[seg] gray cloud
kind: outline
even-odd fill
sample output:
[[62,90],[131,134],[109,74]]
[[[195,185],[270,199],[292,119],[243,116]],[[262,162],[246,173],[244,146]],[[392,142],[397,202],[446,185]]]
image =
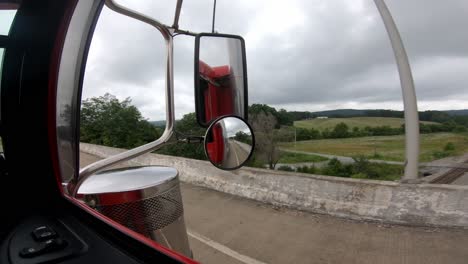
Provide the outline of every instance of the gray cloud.
[[[243,1],[218,1],[216,27],[218,32],[242,35],[246,39],[249,82],[249,102],[270,104],[292,110],[318,110],[349,107],[358,108],[386,108],[401,109],[401,92],[397,69],[389,41],[381,19],[372,1],[368,0],[354,1],[341,0],[321,1]],[[414,0],[410,1],[387,1],[405,43],[413,71],[420,109],[439,109],[468,108],[468,96],[466,92],[468,83],[468,33],[465,29],[468,19],[468,2],[461,0],[440,1],[436,0]],[[117,14],[105,8],[98,23],[90,53],[85,80],[84,97],[90,97],[110,92],[122,98],[130,96],[146,118],[153,119],[164,119],[164,41],[155,29]],[[194,111],[193,86],[193,37],[177,36],[174,42],[176,104],[177,116]],[[185,1],[180,21],[181,28],[199,32],[211,30],[212,0],[200,1]],[[130,2],[136,9],[171,24],[174,11],[175,1],[166,6],[152,1]]]

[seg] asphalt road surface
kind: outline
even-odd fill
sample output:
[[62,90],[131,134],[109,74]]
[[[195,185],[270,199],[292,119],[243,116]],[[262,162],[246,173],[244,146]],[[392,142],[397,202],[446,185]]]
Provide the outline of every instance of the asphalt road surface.
[[229,139],[228,142],[229,146],[228,148],[228,152],[226,158],[227,159],[222,162],[222,167],[227,168],[233,168],[238,166],[241,164],[248,158],[249,154],[249,150],[244,147],[241,143],[234,140]]
[[[320,215],[271,206],[254,201],[183,183],[181,187],[190,245],[193,251],[195,259],[203,263],[251,264],[274,263],[419,263],[468,263],[468,230],[456,229],[400,226],[349,220],[324,215]],[[97,157],[81,153],[80,166],[84,166],[99,159]]]

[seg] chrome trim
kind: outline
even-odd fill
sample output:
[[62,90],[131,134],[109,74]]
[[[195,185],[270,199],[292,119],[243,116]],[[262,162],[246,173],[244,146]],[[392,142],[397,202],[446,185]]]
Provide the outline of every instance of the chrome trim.
[[161,32],[166,42],[166,123],[166,127],[162,136],[157,140],[124,152],[93,163],[80,170],[78,178],[74,184],[68,184],[70,192],[73,197],[76,197],[78,191],[83,182],[93,174],[120,162],[128,160],[148,152],[150,152],[158,149],[171,140],[174,132],[174,124],[175,120],[174,109],[173,64],[173,38],[170,31],[170,28],[162,23],[145,15],[117,4],[112,0],[106,0],[105,3],[107,7],[116,12],[135,19],[153,26]]
[[79,198],[95,210],[121,224],[171,249],[190,257],[191,253],[184,217],[183,203],[178,172],[175,168],[160,166],[141,166],[139,167],[129,167],[104,171],[93,175],[83,184],[78,193]]
[[173,29],[177,30],[179,26],[178,24],[180,16],[180,14],[182,6],[183,0],[178,0],[177,2],[176,9],[174,17],[174,21],[172,27]]
[[[63,183],[68,183],[77,180],[79,167],[78,163],[79,143],[79,132],[77,129],[79,121],[79,115],[78,117],[81,84],[84,72],[84,64],[87,54],[87,47],[90,40],[89,36],[93,32],[95,23],[101,11],[102,5],[99,1],[78,1],[75,8],[66,33],[60,57],[60,63],[57,80],[55,105],[56,109],[55,118],[56,125],[55,130],[57,138],[56,150],[59,157],[58,161],[60,170],[61,179]],[[65,192],[69,189],[64,189]]]
[[[113,205],[108,203],[109,199],[102,201],[100,199],[110,194],[112,197],[112,194],[119,193],[121,198],[118,203],[134,202],[136,196],[140,199],[147,199],[161,194],[175,187],[179,186],[178,171],[172,167],[156,166],[148,166],[128,167],[116,169],[108,170],[92,175],[81,187],[78,192],[78,196],[91,197],[100,205]],[[131,176],[138,176],[138,174],[142,175],[163,176],[162,180],[155,177],[149,177],[137,179],[133,189],[128,189],[135,181]],[[94,179],[98,184],[100,188],[89,188],[89,185],[94,184],[90,181]],[[169,169],[174,171],[167,172],[169,171],[161,172],[165,169]],[[117,179],[111,183],[113,184],[108,183],[110,179]]]

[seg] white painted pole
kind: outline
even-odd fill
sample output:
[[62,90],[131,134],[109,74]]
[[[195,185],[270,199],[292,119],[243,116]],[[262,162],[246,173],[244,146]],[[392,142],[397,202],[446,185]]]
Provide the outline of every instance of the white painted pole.
[[401,38],[395,23],[386,5],[383,0],[374,0],[377,8],[381,16],[390,39],[393,50],[395,56],[398,69],[403,96],[405,124],[405,144],[406,150],[405,173],[402,180],[407,181],[416,180],[418,177],[419,155],[420,150],[419,133],[419,121],[416,96],[412,74],[407,55]]

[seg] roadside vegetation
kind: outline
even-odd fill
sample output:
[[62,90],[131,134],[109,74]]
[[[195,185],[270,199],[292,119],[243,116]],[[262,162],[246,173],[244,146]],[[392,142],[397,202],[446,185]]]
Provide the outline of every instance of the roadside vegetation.
[[[254,131],[256,142],[255,151],[247,166],[343,177],[383,180],[398,180],[402,174],[402,166],[369,162],[370,159],[393,161],[404,161],[404,139],[403,112],[386,110],[335,110],[316,113],[280,110],[264,104],[249,105],[249,122]],[[82,142],[121,148],[133,148],[155,140],[163,134],[164,122],[145,120],[129,98],[122,101],[109,94],[82,101],[80,134]],[[465,109],[459,111],[430,111],[420,112],[421,125],[421,162],[468,153],[468,113]],[[178,143],[163,147],[156,152],[162,154],[197,159],[206,160],[203,144],[192,144]],[[198,126],[193,112],[176,121],[176,133],[180,138],[185,135],[204,136],[206,129]],[[313,153],[318,153],[351,157],[356,157],[352,164],[343,164],[337,159],[328,159]],[[315,163],[327,161],[326,165],[318,167],[311,166],[297,167],[298,163]],[[251,143],[247,135],[240,133],[234,136],[239,142]],[[286,150],[294,150],[312,153],[292,153]],[[296,164],[293,168],[284,164]],[[282,165],[277,168],[278,162]]]
[[316,155],[299,153],[285,152],[281,152],[279,163],[294,163],[315,162],[322,162],[328,160],[328,158]]
[[[388,117],[350,117],[348,118],[318,118],[310,119],[295,121],[294,126],[299,128],[312,129],[312,128],[321,131],[323,131],[327,129],[332,130],[340,123],[345,123],[348,127],[352,128],[356,127],[360,129],[364,129],[366,127],[386,126],[392,128],[400,128],[404,123],[404,118]],[[434,122],[423,121],[420,123],[427,124],[433,124],[435,125],[440,123]]]
[[[354,156],[362,156],[371,159],[394,161],[404,161],[405,149],[405,139],[404,135],[398,135],[396,136],[386,136],[370,137],[316,140],[300,141],[295,143],[282,143],[280,146],[285,149],[292,150],[296,150],[308,152],[329,154],[333,155],[353,157]],[[434,133],[432,134],[421,134],[421,148],[420,161],[425,162],[449,156],[459,155],[468,152],[468,133]]]
[[303,166],[296,169],[284,165],[278,168],[278,170],[304,173],[320,175],[325,175],[349,178],[392,181],[399,180],[404,171],[404,167],[402,165],[398,165],[379,163],[374,163],[370,162],[364,157],[354,157],[354,163],[344,164],[335,158],[331,159],[324,167],[308,166]]

